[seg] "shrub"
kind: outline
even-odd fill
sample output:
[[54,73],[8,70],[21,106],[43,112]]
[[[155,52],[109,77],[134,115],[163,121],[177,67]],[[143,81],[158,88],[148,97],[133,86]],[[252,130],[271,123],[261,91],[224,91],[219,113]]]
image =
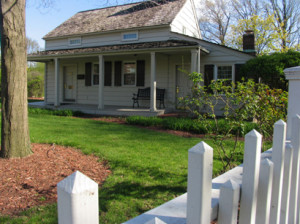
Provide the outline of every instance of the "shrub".
[[126,118],[126,122],[130,124],[136,125],[147,126],[160,126],[162,121],[160,118],[156,117],[151,117],[135,116],[131,116]]
[[285,53],[276,53],[269,55],[265,55],[259,56],[250,60],[242,67],[241,72],[242,76],[248,79],[252,79],[256,82],[260,82],[265,84],[273,88],[287,90],[287,81],[285,80],[285,76],[283,70],[290,67],[299,66],[300,64],[300,52],[293,51],[289,51]]
[[[240,150],[240,146],[237,141],[239,136],[243,136],[253,128],[257,128],[262,135],[267,138],[271,137],[273,133],[273,125],[277,120],[286,118],[287,108],[287,99],[288,93],[280,89],[272,89],[267,85],[260,83],[256,83],[252,80],[240,83],[228,85],[228,80],[222,80],[214,81],[208,86],[203,86],[203,81],[202,74],[192,73],[190,77],[194,84],[190,95],[178,99],[182,106],[197,116],[207,133],[213,132],[213,137],[215,142],[218,146],[216,149],[223,163],[225,171],[235,165],[235,157]],[[233,136],[234,134],[237,140],[231,150],[226,151],[224,145],[224,140]],[[217,119],[217,112],[222,105],[224,119]],[[246,123],[254,119],[257,123],[256,124]]]
[[49,109],[33,108],[29,107],[28,111],[29,111],[30,114],[40,114],[47,115],[64,116],[68,117],[73,116],[81,116],[85,114],[79,111],[63,110],[53,110]]

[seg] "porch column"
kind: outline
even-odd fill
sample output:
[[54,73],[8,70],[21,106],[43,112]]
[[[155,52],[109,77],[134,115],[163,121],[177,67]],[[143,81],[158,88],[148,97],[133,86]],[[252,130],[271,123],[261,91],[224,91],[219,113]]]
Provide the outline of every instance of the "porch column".
[[200,73],[201,63],[201,49],[199,46],[198,50],[198,54],[197,67],[197,73]]
[[198,62],[197,60],[198,50],[194,49],[192,50],[191,51],[191,73],[194,72],[198,72]]
[[55,71],[54,86],[54,106],[56,107],[60,105],[59,98],[59,87],[60,71],[60,65],[59,60],[58,58],[54,58],[55,67]]
[[155,112],[157,110],[156,105],[156,59],[155,52],[151,52],[151,84],[151,88],[150,105],[150,110],[151,112]]
[[103,55],[99,55],[99,85],[98,102],[98,109],[104,109],[104,59]]

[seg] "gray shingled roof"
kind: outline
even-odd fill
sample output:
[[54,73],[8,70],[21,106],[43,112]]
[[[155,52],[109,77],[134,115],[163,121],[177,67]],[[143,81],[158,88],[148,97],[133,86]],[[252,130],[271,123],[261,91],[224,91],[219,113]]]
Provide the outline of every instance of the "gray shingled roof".
[[88,54],[92,54],[108,52],[112,52],[129,51],[151,49],[169,48],[190,47],[194,46],[198,46],[197,42],[178,40],[170,40],[168,41],[149,42],[143,43],[128,44],[116,45],[105,46],[86,48],[71,49],[57,50],[53,50],[43,51],[35,53],[28,55],[28,57],[36,58],[46,56],[73,55]]
[[179,11],[187,0],[153,0],[151,1],[147,1],[136,3],[118,6],[79,12],[56,28],[45,36],[44,39],[55,37],[60,37],[64,36],[77,35],[107,31],[118,30],[142,27],[148,27],[160,25],[167,25],[171,23]]

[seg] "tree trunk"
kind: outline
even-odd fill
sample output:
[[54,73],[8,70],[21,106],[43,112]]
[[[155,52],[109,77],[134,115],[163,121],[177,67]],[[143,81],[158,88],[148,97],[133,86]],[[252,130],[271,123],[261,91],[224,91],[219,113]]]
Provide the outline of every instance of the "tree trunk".
[[32,153],[30,143],[28,124],[27,95],[27,59],[26,46],[25,23],[25,0],[1,0],[0,5],[0,27],[2,36],[1,40],[2,84],[2,89],[1,93],[2,101],[2,115],[1,138],[1,147],[0,156],[4,158],[11,158],[24,157]]

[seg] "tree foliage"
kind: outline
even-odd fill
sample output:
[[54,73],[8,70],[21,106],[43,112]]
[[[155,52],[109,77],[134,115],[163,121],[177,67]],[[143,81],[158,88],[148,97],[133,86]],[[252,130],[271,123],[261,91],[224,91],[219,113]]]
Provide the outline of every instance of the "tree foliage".
[[256,51],[258,55],[268,53],[274,51],[278,51],[280,48],[280,44],[278,38],[279,38],[278,33],[273,31],[277,28],[274,25],[275,19],[273,15],[263,18],[257,15],[253,15],[248,19],[242,19],[238,20],[237,24],[231,25],[231,32],[228,38],[228,44],[231,46],[240,50],[243,50],[243,35],[245,30],[254,30]]
[[27,83],[28,97],[43,97],[44,95],[44,67],[45,67],[43,63],[36,63],[35,65],[31,66],[27,69]]
[[299,0],[266,0],[266,4],[265,9],[268,15],[274,15],[275,19],[274,24],[276,28],[275,31],[278,35],[281,42],[281,51],[285,53],[288,49],[299,48],[299,42],[300,28],[299,24],[300,20],[300,4]]
[[[290,49],[299,50],[300,46],[300,29],[299,25],[300,19],[300,7],[299,0],[235,0],[226,2],[226,7],[222,7],[222,10],[217,10],[221,7],[219,3],[224,0],[209,1],[211,6],[207,10],[199,8],[199,14],[205,16],[213,16],[216,18],[223,18],[223,22],[216,23],[212,20],[208,20],[203,24],[200,16],[200,25],[203,38],[211,41],[220,43],[219,35],[215,25],[218,24],[221,29],[223,23],[227,22],[226,18],[221,16],[230,15],[230,18],[226,34],[225,40],[224,44],[231,47],[241,49],[242,34],[246,30],[253,29],[255,34],[258,53],[261,54],[278,51],[285,52]],[[208,33],[213,33],[216,35],[205,35]],[[206,1],[208,0],[202,0],[202,6]],[[215,16],[212,12],[216,12]],[[239,40],[236,43],[235,40]]]
[[37,41],[31,38],[27,37],[26,40],[27,44],[26,42],[27,46],[27,53],[29,54],[37,52],[41,50],[41,49]]
[[289,51],[285,53],[274,53],[270,55],[265,55],[259,56],[250,60],[242,67],[241,74],[247,79],[252,79],[256,82],[261,82],[273,88],[281,89],[286,90],[288,89],[287,83],[283,70],[290,67],[299,66],[300,64],[300,53],[295,51]]
[[231,14],[230,5],[227,0],[214,0],[216,1],[209,0],[205,0],[201,12],[199,20],[200,20],[200,29],[202,32],[202,37],[210,41],[225,45],[225,40],[229,27],[231,20]]

